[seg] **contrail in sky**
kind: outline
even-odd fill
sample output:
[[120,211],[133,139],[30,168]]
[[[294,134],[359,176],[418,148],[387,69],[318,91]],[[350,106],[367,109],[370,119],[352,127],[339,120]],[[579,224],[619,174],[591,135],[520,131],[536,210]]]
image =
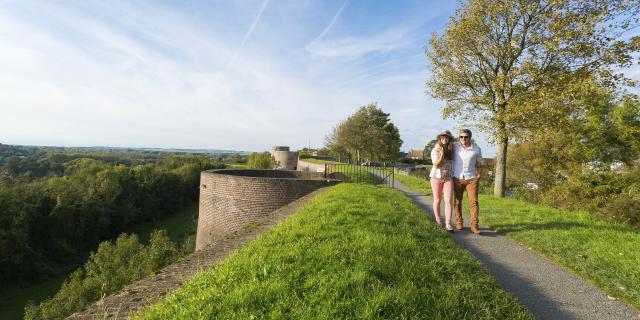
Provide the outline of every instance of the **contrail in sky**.
[[312,47],[317,42],[323,38],[330,30],[333,26],[341,14],[343,10],[346,6],[350,0],[346,0],[343,4],[339,9],[325,29],[306,47]]
[[242,40],[240,45],[236,51],[236,52],[228,68],[232,68],[235,63],[238,57],[239,53],[245,44],[260,20],[263,13],[267,5],[269,0],[264,0],[258,14],[252,23],[249,29],[244,36]]

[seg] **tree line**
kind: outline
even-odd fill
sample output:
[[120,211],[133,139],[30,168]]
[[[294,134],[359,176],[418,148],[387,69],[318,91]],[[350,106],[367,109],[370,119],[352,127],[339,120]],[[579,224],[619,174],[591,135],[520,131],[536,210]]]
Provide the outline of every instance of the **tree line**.
[[112,238],[128,228],[143,221],[152,221],[197,200],[200,171],[225,167],[218,159],[201,155],[167,155],[162,159],[156,159],[150,164],[137,160],[127,164],[109,160],[113,155],[101,153],[91,153],[81,157],[65,154],[37,153],[5,159],[2,171],[5,177],[4,184],[0,184],[0,283],[5,284],[35,280],[57,272],[80,261],[103,240]]

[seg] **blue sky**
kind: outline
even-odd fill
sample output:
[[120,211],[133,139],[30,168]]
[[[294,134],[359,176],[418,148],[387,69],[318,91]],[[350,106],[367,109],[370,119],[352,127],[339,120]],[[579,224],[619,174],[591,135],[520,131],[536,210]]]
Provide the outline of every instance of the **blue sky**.
[[[440,109],[444,102],[430,98],[424,91],[428,72],[424,50],[431,32],[440,32],[457,5],[454,1],[314,1],[300,0],[190,1],[0,1],[0,143],[42,145],[209,148],[262,151],[273,145],[288,145],[295,149],[306,146],[319,147],[332,127],[365,104],[377,102],[399,128],[404,143],[401,149],[420,148],[444,128],[454,130],[464,124],[442,119]],[[486,155],[494,155],[495,149],[480,134],[477,138]]]

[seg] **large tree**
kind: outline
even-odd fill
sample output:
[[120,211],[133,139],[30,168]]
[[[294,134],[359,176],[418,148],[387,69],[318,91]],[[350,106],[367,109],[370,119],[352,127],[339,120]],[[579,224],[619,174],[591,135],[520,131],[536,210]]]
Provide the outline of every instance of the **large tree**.
[[376,102],[368,105],[360,107],[358,111],[350,116],[334,128],[332,132],[325,138],[325,146],[338,156],[348,156],[354,159],[358,162],[362,160],[379,161],[393,161],[397,160],[400,147],[402,144],[398,129],[389,119],[389,114],[384,112],[378,107]]
[[433,33],[427,53],[431,66],[431,76],[427,83],[428,91],[435,97],[446,101],[442,116],[461,119],[488,133],[498,146],[494,194],[504,197],[505,187],[507,150],[510,140],[521,138],[553,124],[556,119],[571,116],[571,109],[581,107],[573,101],[584,92],[580,89],[590,85],[595,80],[602,84],[614,86],[623,78],[612,71],[612,66],[627,66],[633,62],[631,52],[638,49],[640,37],[632,37],[624,41],[620,35],[638,22],[636,14],[639,7],[635,2],[620,0],[525,0],[509,1],[471,0],[462,4],[451,19],[442,35]]

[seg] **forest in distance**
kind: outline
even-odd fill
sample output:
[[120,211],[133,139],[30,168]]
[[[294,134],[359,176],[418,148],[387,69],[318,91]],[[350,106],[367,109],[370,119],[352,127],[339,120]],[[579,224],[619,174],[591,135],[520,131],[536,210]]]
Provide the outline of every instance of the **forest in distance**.
[[154,221],[165,215],[172,213],[197,200],[200,171],[225,167],[224,162],[241,162],[245,157],[242,153],[202,154],[126,149],[89,149],[0,145],[0,284],[4,287],[32,283],[65,272],[81,264],[101,241],[113,239],[122,232],[144,222]]

